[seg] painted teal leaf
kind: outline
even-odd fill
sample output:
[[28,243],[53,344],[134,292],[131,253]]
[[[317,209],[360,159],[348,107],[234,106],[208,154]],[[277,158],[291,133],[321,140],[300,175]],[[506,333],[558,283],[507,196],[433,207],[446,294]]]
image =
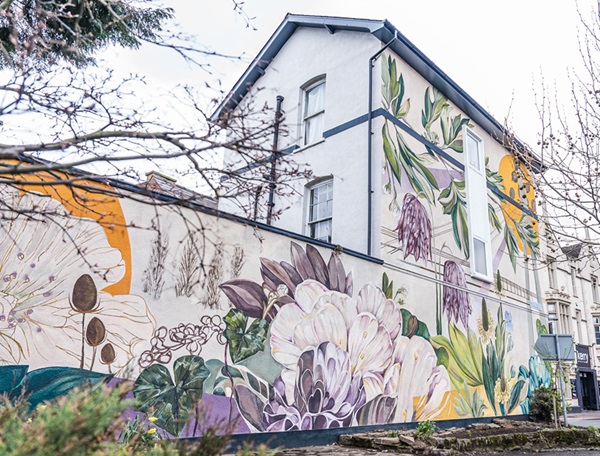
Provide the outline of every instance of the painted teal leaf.
[[9,365],[7,366],[0,366],[0,395],[5,394],[10,395],[18,388],[25,376],[27,372],[29,365]]
[[157,363],[143,370],[134,383],[135,409],[145,412],[151,411],[152,415],[157,418],[156,425],[175,436],[179,434],[192,412],[194,413],[202,396],[203,383],[209,377],[210,372],[204,364],[204,359],[198,356],[188,355],[177,359],[173,366],[174,380],[166,367]]
[[84,369],[64,367],[48,367],[31,371],[25,375],[19,387],[15,390],[15,394],[26,393],[29,404],[33,407],[43,402],[51,400],[59,396],[64,395],[76,388],[88,387],[109,380],[114,375],[94,372]]
[[269,325],[267,321],[262,319],[255,319],[247,329],[248,318],[245,314],[235,309],[231,309],[224,319],[226,326],[224,334],[229,343],[229,348],[230,356],[235,364],[263,350],[267,335]]
[[510,414],[519,404],[520,393],[526,383],[522,380],[518,380],[513,387],[511,391],[507,407],[507,413]]

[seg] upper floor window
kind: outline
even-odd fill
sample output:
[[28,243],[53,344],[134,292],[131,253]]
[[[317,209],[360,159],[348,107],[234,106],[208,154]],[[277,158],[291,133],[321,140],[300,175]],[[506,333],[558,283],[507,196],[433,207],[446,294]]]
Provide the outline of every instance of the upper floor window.
[[556,267],[556,262],[554,258],[548,257],[547,258],[548,272],[549,286],[550,288],[555,289],[557,288]]
[[333,184],[333,179],[328,179],[319,182],[309,187],[308,228],[308,233],[311,238],[327,242],[331,242],[332,238],[332,224]]
[[578,297],[577,282],[577,271],[575,267],[571,267],[571,277],[572,293],[574,297]]
[[325,80],[322,79],[304,88],[303,113],[303,129],[304,145],[315,143],[323,138],[324,124],[325,100]]
[[599,302],[598,289],[598,278],[595,276],[591,276],[591,281],[592,297],[594,304],[598,304]]
[[488,281],[492,281],[492,271],[491,244],[489,222],[487,187],[483,141],[470,129],[464,126],[463,133],[465,145],[466,160],[465,167],[467,198],[467,206],[469,222],[470,242],[471,272],[475,276]]

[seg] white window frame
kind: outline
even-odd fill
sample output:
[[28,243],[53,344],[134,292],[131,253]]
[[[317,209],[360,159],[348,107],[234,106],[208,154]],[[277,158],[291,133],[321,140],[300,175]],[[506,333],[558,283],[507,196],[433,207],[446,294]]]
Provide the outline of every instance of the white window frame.
[[[306,188],[307,201],[306,212],[306,233],[308,237],[330,243],[332,242],[333,232],[333,177],[326,177],[310,183]],[[322,188],[327,186],[331,186],[331,212],[324,217],[316,218],[313,219],[312,209],[314,205],[313,202],[313,197],[315,190]],[[324,239],[313,236],[313,226],[329,221],[330,229],[329,239]]]
[[[463,129],[464,160],[467,202],[467,212],[469,224],[470,262],[472,276],[491,283],[493,279],[491,243],[488,208],[488,198],[484,148],[483,139],[465,125]],[[483,245],[484,265],[476,264],[475,246],[477,241]],[[476,152],[469,149],[469,137],[478,145]],[[471,159],[474,152],[478,166],[474,166]]]
[[557,282],[556,267],[557,267],[555,259],[549,256],[547,257],[548,273],[549,287],[552,289],[557,289]]
[[[302,144],[306,146],[313,144],[322,140],[324,131],[325,102],[326,90],[326,80],[324,76],[322,76],[302,87],[302,120],[301,124],[302,132]],[[307,115],[309,93],[322,85],[324,91],[323,98],[323,106],[320,110]],[[322,119],[322,130],[319,136],[312,141],[309,142],[309,136],[307,133],[307,129],[309,125],[309,121],[319,118],[320,116]]]

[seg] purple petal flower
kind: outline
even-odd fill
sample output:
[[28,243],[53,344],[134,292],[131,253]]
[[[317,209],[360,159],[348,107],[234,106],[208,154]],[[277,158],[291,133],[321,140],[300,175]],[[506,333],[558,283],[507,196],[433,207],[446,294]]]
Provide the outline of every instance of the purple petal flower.
[[[454,318],[455,323],[460,319],[464,327],[468,328],[468,318],[472,310],[470,304],[468,295],[466,291],[446,286],[443,286],[443,307],[447,314],[450,323]],[[443,281],[463,288],[467,288],[466,278],[462,268],[453,261],[449,260],[444,263],[443,274]]]
[[329,342],[323,342],[317,348],[311,347],[302,353],[297,364],[293,399],[287,397],[284,383],[281,377],[276,380],[268,402],[265,405],[263,412],[263,425],[266,431],[302,430],[336,428],[351,425],[356,414],[366,402],[366,394],[364,390],[361,375],[351,375],[350,370],[350,359],[348,353]]
[[417,262],[421,257],[426,261],[431,258],[432,227],[430,219],[426,209],[413,194],[407,193],[404,197],[402,210],[396,230],[398,231],[398,239],[402,246],[405,260],[410,255],[414,256]]
[[234,279],[221,284],[219,287],[225,294],[236,308],[252,318],[262,318],[264,310],[267,304],[267,299],[263,291],[261,286],[252,281],[240,279]]

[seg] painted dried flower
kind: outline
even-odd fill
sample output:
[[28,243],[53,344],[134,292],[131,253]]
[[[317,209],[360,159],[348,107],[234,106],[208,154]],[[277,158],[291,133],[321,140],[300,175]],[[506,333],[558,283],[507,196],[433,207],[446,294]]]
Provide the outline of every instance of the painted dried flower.
[[412,254],[417,262],[421,257],[426,261],[431,258],[432,228],[431,221],[426,209],[416,196],[408,192],[404,197],[402,209],[396,230],[398,231],[398,239],[404,251],[404,259]]
[[[453,319],[456,323],[460,320],[466,329],[468,326],[468,318],[472,311],[467,292],[463,289],[459,289],[447,286],[443,286],[443,307],[450,323]],[[449,260],[444,263],[443,272],[443,278],[444,282],[466,289],[467,285],[465,275],[461,267],[454,261]]]

